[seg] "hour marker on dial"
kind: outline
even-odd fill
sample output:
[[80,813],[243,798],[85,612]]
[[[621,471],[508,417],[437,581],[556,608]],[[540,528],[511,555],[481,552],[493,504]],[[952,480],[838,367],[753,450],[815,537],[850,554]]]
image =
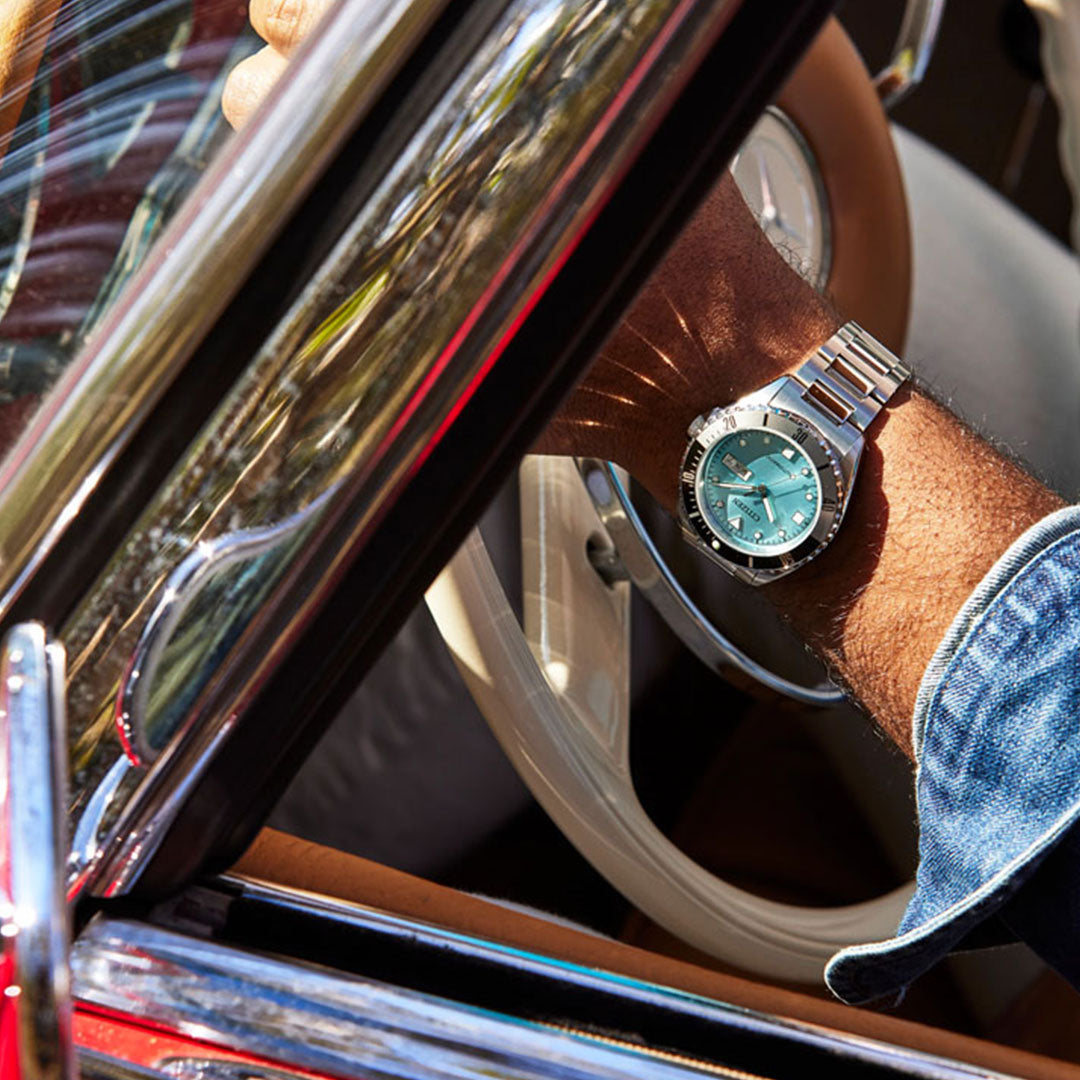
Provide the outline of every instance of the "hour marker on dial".
[[807,501],[814,501],[814,492],[807,492],[805,496]]
[[803,468],[801,471],[803,476],[810,476],[812,471],[808,468]]
[[754,535],[754,539],[759,541],[763,539],[763,533],[760,531],[755,531]]
[[778,529],[778,536],[781,538],[786,538],[786,530],[782,529]]
[[800,525],[806,520],[805,516],[799,511],[795,511],[792,515],[792,519],[795,524]]
[[741,531],[743,526],[743,520],[742,516],[736,516],[728,519],[728,524],[736,531]]
[[794,458],[796,453],[794,449],[787,447],[782,450],[782,454],[786,459],[790,460]]

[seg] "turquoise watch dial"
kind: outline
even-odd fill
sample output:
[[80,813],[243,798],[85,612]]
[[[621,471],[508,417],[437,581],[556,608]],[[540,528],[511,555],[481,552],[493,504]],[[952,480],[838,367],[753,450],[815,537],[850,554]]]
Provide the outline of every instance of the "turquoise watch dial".
[[690,441],[682,462],[679,489],[681,520],[712,559],[739,578],[758,585],[795,569],[816,556],[832,540],[843,514],[845,481],[837,452],[825,433],[807,419],[790,410],[742,402],[699,418],[691,425]]
[[803,448],[793,439],[773,429],[743,428],[721,437],[709,450],[697,473],[697,502],[713,530],[736,550],[752,555],[777,556],[795,550],[811,533],[821,511],[822,487],[818,469]]

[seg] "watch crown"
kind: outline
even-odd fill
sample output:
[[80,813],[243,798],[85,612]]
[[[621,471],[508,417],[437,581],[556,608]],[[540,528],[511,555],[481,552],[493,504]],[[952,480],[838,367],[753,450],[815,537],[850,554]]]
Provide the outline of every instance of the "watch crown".
[[703,414],[696,417],[690,424],[688,428],[688,436],[692,439],[696,437],[706,425],[706,419]]

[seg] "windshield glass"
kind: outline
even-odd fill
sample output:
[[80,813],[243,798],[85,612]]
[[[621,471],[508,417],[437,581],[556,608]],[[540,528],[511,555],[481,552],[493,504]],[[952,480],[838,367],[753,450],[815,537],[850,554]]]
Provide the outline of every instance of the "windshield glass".
[[225,76],[238,60],[254,50],[258,41],[247,27],[246,5],[236,0],[158,0],[148,4],[126,0],[6,0],[0,39],[0,452],[9,449],[43,396],[113,303],[230,132],[219,105]]

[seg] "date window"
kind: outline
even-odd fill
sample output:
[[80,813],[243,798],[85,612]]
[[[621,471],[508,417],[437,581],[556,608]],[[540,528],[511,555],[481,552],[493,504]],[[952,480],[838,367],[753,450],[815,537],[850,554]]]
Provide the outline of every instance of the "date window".
[[752,475],[751,471],[740,461],[730,453],[725,453],[721,460],[723,465],[745,481],[750,479]]

